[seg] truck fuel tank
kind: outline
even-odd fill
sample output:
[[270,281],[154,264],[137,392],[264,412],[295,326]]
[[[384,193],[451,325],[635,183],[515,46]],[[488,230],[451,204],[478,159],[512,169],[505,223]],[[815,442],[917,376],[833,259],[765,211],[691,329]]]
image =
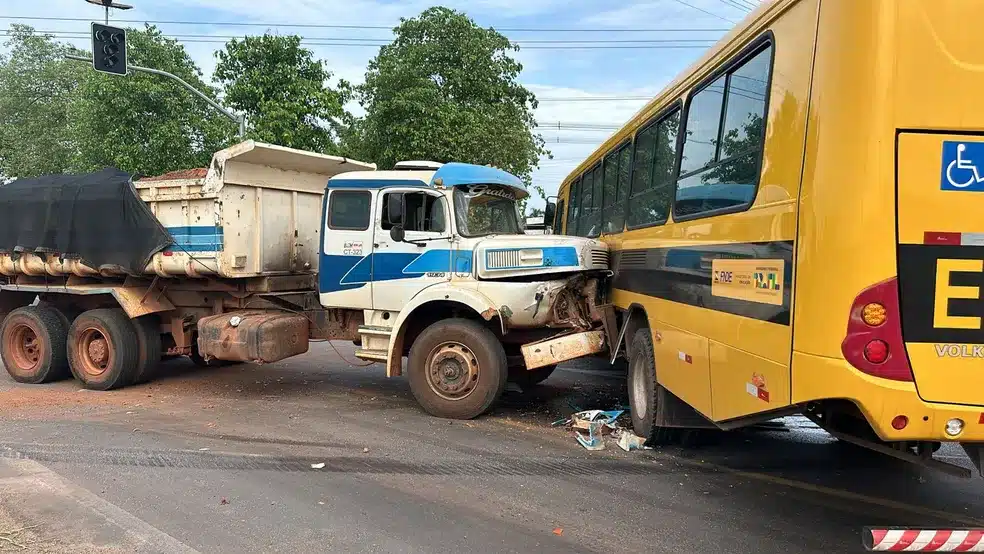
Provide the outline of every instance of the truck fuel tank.
[[258,363],[270,363],[307,352],[309,348],[309,322],[305,316],[284,312],[270,311],[231,312],[202,318],[198,323],[198,346],[200,354],[206,359],[212,359]]

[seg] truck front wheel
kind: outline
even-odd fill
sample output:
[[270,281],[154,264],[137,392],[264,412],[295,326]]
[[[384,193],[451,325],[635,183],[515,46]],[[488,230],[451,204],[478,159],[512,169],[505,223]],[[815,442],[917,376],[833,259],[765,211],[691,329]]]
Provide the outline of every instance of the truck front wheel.
[[472,320],[455,318],[435,323],[426,328],[414,341],[409,354],[408,369],[411,391],[424,410],[434,416],[453,419],[470,419],[482,414],[500,397],[505,388],[508,375],[507,359],[503,346],[491,330]]
[[78,316],[72,324],[68,334],[68,351],[69,363],[73,373],[85,388],[96,390],[110,390],[127,384],[127,377],[140,361],[140,344],[133,324],[121,309],[97,309],[85,312]]

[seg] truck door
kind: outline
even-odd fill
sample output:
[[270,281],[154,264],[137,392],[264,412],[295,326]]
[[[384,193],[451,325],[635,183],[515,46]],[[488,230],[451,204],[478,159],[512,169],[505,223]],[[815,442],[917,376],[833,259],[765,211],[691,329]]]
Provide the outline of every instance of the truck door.
[[[373,287],[372,291],[373,309],[398,311],[421,290],[429,286],[450,280],[451,272],[451,255],[450,242],[451,234],[450,212],[445,198],[442,194],[417,188],[405,190],[397,189],[385,189],[376,200],[376,208],[382,216],[376,218],[372,271]],[[390,201],[398,199],[402,195],[405,208],[403,225],[405,236],[403,241],[394,241],[391,236],[392,226],[402,223],[390,221],[386,207]]]
[[373,233],[371,208],[379,191],[342,189],[329,189],[325,197],[323,236],[319,269],[319,287],[321,304],[327,307],[339,307],[361,309],[370,309],[372,300],[372,265],[371,260]]

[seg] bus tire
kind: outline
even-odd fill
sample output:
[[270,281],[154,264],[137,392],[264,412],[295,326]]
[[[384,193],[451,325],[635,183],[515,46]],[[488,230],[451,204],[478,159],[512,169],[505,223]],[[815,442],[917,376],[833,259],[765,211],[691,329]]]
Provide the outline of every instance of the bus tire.
[[131,320],[137,336],[139,355],[139,360],[129,376],[128,384],[141,384],[153,379],[155,375],[162,358],[163,344],[161,338],[159,319],[153,315],[147,315]]
[[26,306],[14,310],[5,317],[0,328],[0,356],[9,375],[17,382],[31,384],[40,384],[69,377],[66,347],[68,330],[60,313],[48,306]]
[[424,329],[414,341],[409,353],[408,374],[411,391],[424,410],[433,416],[452,419],[472,419],[487,411],[505,390],[508,376],[508,365],[504,348],[493,332],[476,321],[460,318],[452,318],[435,323]]
[[657,403],[659,387],[657,380],[651,328],[643,327],[636,331],[632,340],[628,368],[628,384],[629,400],[632,423],[635,434],[646,439],[651,444],[663,444],[670,441],[673,434],[671,429],[656,425]]
[[68,332],[68,350],[69,364],[73,374],[81,383],[84,388],[103,391],[115,389],[127,384],[129,375],[140,359],[140,346],[134,324],[121,309],[95,309],[83,313],[76,318]]

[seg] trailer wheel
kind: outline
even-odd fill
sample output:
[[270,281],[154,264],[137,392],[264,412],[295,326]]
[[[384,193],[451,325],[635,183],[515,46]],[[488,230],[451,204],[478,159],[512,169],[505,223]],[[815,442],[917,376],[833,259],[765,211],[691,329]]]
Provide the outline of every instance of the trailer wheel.
[[408,370],[411,391],[424,410],[434,416],[453,419],[471,419],[485,412],[500,397],[506,386],[508,369],[504,348],[492,331],[474,321],[458,317],[437,322],[424,329],[414,342],[409,353]]
[[138,337],[133,323],[121,309],[97,309],[85,312],[76,318],[69,331],[68,344],[68,352],[69,362],[72,372],[85,388],[96,390],[109,390],[126,385],[128,375],[140,360],[140,347]]
[[139,359],[128,379],[128,384],[139,384],[149,381],[154,377],[163,356],[163,349],[160,330],[160,326],[158,318],[152,315],[147,315],[132,320],[139,347]]
[[659,385],[657,381],[651,328],[644,327],[637,330],[631,344],[631,353],[629,359],[628,377],[629,399],[633,431],[653,444],[660,444],[669,442],[673,434],[672,429],[656,426],[656,420]]
[[66,351],[67,331],[60,313],[48,306],[26,306],[14,310],[7,315],[0,330],[0,356],[7,371],[14,380],[21,383],[38,384],[65,378],[69,375]]

